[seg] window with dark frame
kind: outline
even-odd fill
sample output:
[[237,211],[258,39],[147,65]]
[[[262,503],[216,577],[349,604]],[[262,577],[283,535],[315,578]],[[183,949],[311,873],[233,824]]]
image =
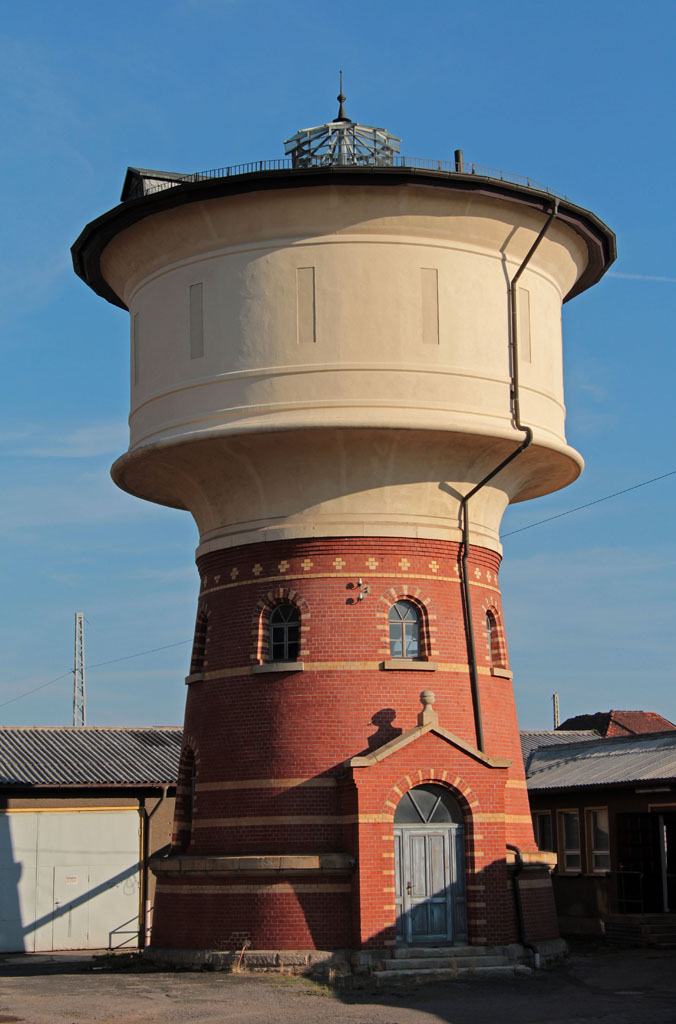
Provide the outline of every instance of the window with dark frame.
[[604,873],[610,870],[608,811],[607,808],[596,808],[586,810],[586,827],[588,856],[586,869],[592,873]]
[[565,873],[577,873],[581,871],[581,853],[579,816],[577,810],[564,810],[558,812],[559,832],[559,869]]
[[418,610],[412,602],[402,600],[396,602],[390,609],[388,616],[389,630],[390,658],[395,659],[418,659],[420,655],[420,618]]
[[552,819],[550,811],[533,812],[533,823],[535,840],[538,850],[547,851],[554,851],[552,828]]
[[270,614],[269,627],[270,627],[269,660],[273,662],[281,662],[285,661],[294,662],[298,661],[300,616],[298,608],[294,604],[286,603],[276,606]]

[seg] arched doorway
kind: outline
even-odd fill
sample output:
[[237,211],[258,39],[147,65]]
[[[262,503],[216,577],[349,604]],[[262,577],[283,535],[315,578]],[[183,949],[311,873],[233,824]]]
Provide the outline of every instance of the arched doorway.
[[409,790],[398,804],[394,818],[395,867],[395,899],[397,915],[397,943],[404,945],[426,945],[463,944],[467,942],[463,817],[459,804],[447,788],[434,784],[424,784]]

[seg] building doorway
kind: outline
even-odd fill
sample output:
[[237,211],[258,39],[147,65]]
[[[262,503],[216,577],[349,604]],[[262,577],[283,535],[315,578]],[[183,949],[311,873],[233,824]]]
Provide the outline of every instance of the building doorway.
[[395,899],[397,919],[397,943],[403,945],[461,945],[467,943],[463,816],[457,801],[445,787],[433,784],[424,784],[407,792],[398,804],[394,817]]
[[670,810],[663,813],[621,813],[617,815],[617,839],[618,861],[616,902],[619,913],[676,913],[676,814]]

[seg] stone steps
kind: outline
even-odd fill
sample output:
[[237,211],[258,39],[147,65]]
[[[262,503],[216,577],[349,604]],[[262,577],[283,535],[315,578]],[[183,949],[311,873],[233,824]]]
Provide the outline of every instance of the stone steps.
[[472,954],[459,956],[454,954],[441,957],[399,958],[386,961],[384,965],[386,972],[399,972],[407,970],[464,969],[496,967],[508,966],[510,961],[503,955],[490,956],[485,954],[477,956]]
[[605,920],[605,931],[608,941],[643,947],[674,948],[676,944],[676,915],[670,914],[662,915],[617,915]]
[[389,984],[406,982],[415,984],[425,982],[449,981],[461,979],[482,978],[488,977],[529,976],[533,973],[531,968],[520,964],[510,963],[505,965],[495,966],[476,966],[456,968],[436,968],[432,969],[420,967],[413,969],[376,971],[371,976],[377,986],[382,987]]
[[394,960],[439,958],[480,957],[500,955],[504,956],[503,950],[499,948],[490,946],[448,946],[434,947],[427,946],[423,947],[404,946],[396,947],[391,954]]
[[399,947],[393,950],[391,959],[381,962],[380,969],[374,971],[371,977],[377,987],[406,983],[414,984],[486,977],[528,976],[532,973],[531,968],[524,966],[508,955],[504,947],[478,946],[438,947]]

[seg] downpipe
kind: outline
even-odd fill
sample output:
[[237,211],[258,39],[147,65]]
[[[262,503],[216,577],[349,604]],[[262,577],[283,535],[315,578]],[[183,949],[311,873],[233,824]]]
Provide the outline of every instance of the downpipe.
[[510,282],[509,294],[510,316],[510,364],[511,377],[510,396],[514,426],[525,434],[525,438],[518,447],[492,470],[460,500],[460,513],[462,529],[461,590],[466,633],[477,749],[484,753],[484,738],[481,709],[479,680],[470,591],[468,562],[470,543],[469,501],[487,484],[529,447],[533,440],[533,430],[521,422],[519,379],[518,324],[516,294],[516,288],[520,278],[558,213],[559,200],[555,198],[553,208],[536,239]]
[[532,952],[534,959],[534,965],[537,970],[541,967],[541,960],[540,953],[534,945],[526,940],[525,931],[525,926],[522,901],[519,884],[519,877],[524,868],[524,864],[521,850],[518,846],[507,843],[506,848],[514,852],[516,859],[516,868],[513,874],[513,881],[515,902],[517,914],[520,941],[523,946]]

